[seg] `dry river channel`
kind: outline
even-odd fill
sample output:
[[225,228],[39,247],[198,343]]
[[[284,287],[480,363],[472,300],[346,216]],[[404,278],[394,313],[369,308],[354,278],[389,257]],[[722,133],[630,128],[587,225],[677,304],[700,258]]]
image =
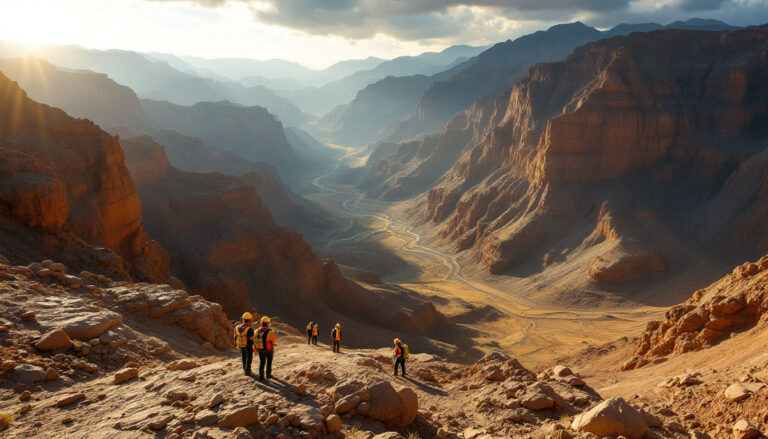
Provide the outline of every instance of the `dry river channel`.
[[438,295],[478,307],[491,306],[501,311],[506,317],[492,322],[479,323],[472,325],[484,335],[476,341],[487,349],[501,349],[533,365],[551,364],[556,358],[567,355],[590,344],[597,345],[614,340],[624,335],[637,336],[649,319],[659,317],[660,309],[648,307],[612,309],[608,310],[560,308],[534,303],[521,294],[502,291],[478,280],[466,277],[456,257],[424,245],[421,235],[415,232],[410,224],[389,214],[393,204],[365,198],[364,193],[356,188],[327,182],[344,169],[349,159],[355,156],[356,150],[347,150],[346,154],[331,168],[312,179],[312,185],[323,195],[334,199],[343,209],[334,213],[348,218],[347,224],[334,232],[333,237],[324,243],[329,248],[341,244],[362,243],[388,234],[402,243],[390,250],[410,255],[410,259],[439,260],[444,268],[442,280],[425,282],[422,278],[397,282],[402,286],[423,294]]

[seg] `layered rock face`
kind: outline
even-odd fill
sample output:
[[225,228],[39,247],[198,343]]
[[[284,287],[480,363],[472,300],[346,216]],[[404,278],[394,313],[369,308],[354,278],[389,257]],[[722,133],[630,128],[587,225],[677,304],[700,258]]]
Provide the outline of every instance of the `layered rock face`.
[[[2,253],[13,262],[26,262],[39,254],[60,255],[65,261],[88,267],[93,259],[101,261],[96,265],[122,275],[131,274],[139,279],[163,282],[169,278],[168,256],[156,241],[151,241],[142,227],[141,205],[124,161],[123,152],[117,139],[104,132],[89,121],[73,119],[60,110],[32,101],[16,84],[0,74],[0,107],[7,110],[6,116],[0,119],[0,145],[2,158],[2,191],[3,230],[7,237]],[[108,247],[100,250],[88,247],[88,243]]]
[[634,351],[635,356],[623,366],[624,370],[640,367],[660,357],[675,353],[682,353],[707,348],[730,335],[733,331],[743,331],[765,321],[768,311],[768,256],[764,256],[755,263],[745,263],[735,268],[731,273],[704,289],[696,291],[687,301],[668,310],[663,321],[653,321],[649,322]]
[[237,178],[216,173],[199,174],[180,171],[169,165],[161,146],[146,138],[138,138],[125,142],[128,166],[132,171],[145,208],[145,222],[150,232],[171,252],[173,272],[194,291],[221,304],[230,315],[238,316],[252,305],[262,313],[277,314],[298,326],[322,316],[335,319],[341,316],[371,325],[385,326],[394,319],[400,318],[399,309],[368,293],[360,286],[344,278],[334,262],[319,259],[300,235],[275,224],[270,213],[262,204],[256,189]]
[[[761,27],[738,31],[720,32],[663,31],[612,38],[581,47],[563,62],[537,65],[509,93],[456,117],[452,123],[485,119],[484,129],[473,127],[453,135],[468,138],[460,158],[428,194],[424,218],[441,226],[440,236],[454,242],[458,250],[472,248],[490,273],[505,273],[522,267],[537,272],[558,264],[573,264],[560,279],[571,286],[612,288],[621,282],[661,278],[660,272],[674,272],[702,261],[702,254],[712,255],[719,268],[764,252],[766,231],[759,219],[765,214],[766,173],[765,148],[768,144],[768,85],[762,80],[768,71],[768,28]],[[692,274],[698,283],[714,273],[710,272]]]

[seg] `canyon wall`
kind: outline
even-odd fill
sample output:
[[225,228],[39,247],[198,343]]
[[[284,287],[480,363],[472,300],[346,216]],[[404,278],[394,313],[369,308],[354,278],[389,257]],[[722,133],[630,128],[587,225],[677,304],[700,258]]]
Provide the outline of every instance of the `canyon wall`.
[[[612,290],[631,300],[676,300],[657,287],[675,279],[675,286],[696,286],[741,260],[757,257],[766,249],[768,232],[760,219],[766,214],[766,147],[768,143],[768,84],[763,80],[768,72],[768,27],[757,27],[744,30],[717,32],[669,30],[605,39],[578,49],[563,62],[538,64],[505,95],[477,104],[453,119],[446,130],[421,142],[410,155],[431,142],[437,144],[430,151],[451,147],[460,157],[444,174],[441,166],[433,166],[439,182],[423,196],[427,206],[419,213],[425,221],[439,226],[439,236],[460,251],[468,249],[490,274],[523,274],[548,285],[542,291],[567,302],[589,300],[593,292]],[[408,186],[409,178],[420,174],[410,170],[382,183],[384,199],[402,184],[407,195],[421,192],[423,185]],[[394,155],[374,169],[381,174],[403,157]],[[402,160],[401,168],[412,166],[413,160]],[[422,160],[417,166],[428,166],[431,160]]]
[[42,253],[45,257],[60,256],[62,260],[77,266],[91,266],[84,260],[94,258],[100,261],[96,266],[111,270],[122,276],[132,275],[141,280],[164,282],[169,278],[168,256],[158,243],[150,239],[142,226],[141,204],[125,164],[119,141],[89,121],[72,118],[62,111],[30,100],[17,83],[0,74],[0,107],[8,110],[0,120],[0,146],[3,155],[2,192],[3,229],[8,238],[2,252],[5,257],[19,263],[28,262]]

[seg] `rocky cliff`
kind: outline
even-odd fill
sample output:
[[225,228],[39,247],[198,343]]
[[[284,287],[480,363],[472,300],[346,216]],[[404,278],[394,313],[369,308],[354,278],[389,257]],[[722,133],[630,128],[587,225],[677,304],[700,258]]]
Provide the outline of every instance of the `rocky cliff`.
[[[532,275],[559,266],[547,280],[555,294],[568,290],[620,289],[625,281],[648,280],[652,282],[621,294],[647,301],[657,291],[649,287],[666,276],[689,275],[690,286],[713,280],[709,277],[740,259],[756,257],[764,251],[766,230],[759,220],[765,213],[765,149],[768,144],[768,87],[762,79],[768,70],[768,28],[759,27],[725,32],[661,31],[606,39],[578,49],[563,62],[537,65],[506,94],[458,115],[450,125],[467,125],[453,134],[449,130],[426,140],[446,148],[454,138],[462,155],[428,194],[423,216],[430,223],[439,224],[441,237],[454,243],[458,251],[470,249],[490,272],[501,274],[522,270]],[[465,121],[484,121],[478,126]]]
[[58,255],[63,260],[81,267],[88,267],[95,261],[97,267],[126,276],[130,273],[139,279],[163,282],[169,278],[168,256],[158,243],[150,239],[142,227],[141,203],[124,162],[124,155],[117,138],[111,136],[89,121],[71,118],[61,110],[32,101],[16,83],[0,74],[0,108],[5,109],[5,116],[0,119],[0,143],[2,150],[2,203],[4,239],[2,253],[13,262],[26,262],[42,253],[47,256]]
[[[388,291],[370,291],[343,277],[337,265],[331,261],[318,258],[299,234],[276,225],[253,185],[260,185],[252,176],[243,176],[250,184],[238,178],[215,173],[203,174],[180,171],[169,164],[161,146],[145,136],[124,141],[128,165],[132,173],[145,210],[144,216],[146,227],[170,251],[172,270],[192,291],[221,304],[229,315],[238,316],[252,305],[261,313],[280,316],[294,325],[303,326],[308,321],[344,321],[349,332],[346,338],[351,345],[363,345],[371,340],[386,341],[391,340],[399,322],[405,324],[425,312],[420,300],[408,309]],[[465,340],[467,334],[433,313],[428,313],[434,323],[408,329],[409,333],[430,337],[440,324],[451,330],[435,337],[454,343]],[[466,354],[477,354],[471,349],[466,349]]]

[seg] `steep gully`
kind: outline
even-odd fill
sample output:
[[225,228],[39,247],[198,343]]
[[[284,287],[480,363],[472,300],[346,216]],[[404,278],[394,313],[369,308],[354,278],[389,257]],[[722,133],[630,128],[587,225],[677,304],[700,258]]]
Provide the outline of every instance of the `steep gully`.
[[[354,234],[348,236],[336,237],[325,242],[326,249],[342,243],[357,242],[361,243],[384,234],[404,242],[394,251],[410,254],[423,259],[437,258],[446,269],[441,282],[430,283],[429,287],[447,291],[453,284],[472,293],[482,305],[490,305],[503,311],[506,315],[505,320],[512,320],[506,325],[514,329],[506,332],[517,331],[513,341],[503,347],[519,357],[534,363],[549,362],[559,353],[569,352],[567,345],[574,345],[574,340],[605,341],[626,334],[633,334],[656,314],[664,310],[646,307],[635,309],[611,309],[608,315],[605,310],[581,310],[559,309],[535,303],[518,294],[503,292],[475,279],[468,279],[456,257],[424,245],[420,234],[414,231],[411,225],[385,212],[395,204],[366,199],[363,193],[347,186],[338,185],[326,182],[339,173],[361,152],[350,147],[334,166],[315,176],[311,182],[317,190],[339,201],[343,209],[340,213],[348,218],[349,222],[335,231],[335,235],[353,230]],[[617,322],[624,323],[621,328],[605,334],[608,338],[603,339],[595,334],[597,328],[589,326],[613,322],[614,328]],[[374,227],[365,224],[364,218],[374,219],[384,225]],[[366,204],[374,203],[370,209],[360,205],[364,199]],[[553,335],[557,330],[565,331],[567,335]],[[407,280],[415,284],[424,283],[417,280]],[[354,229],[368,228],[360,233]],[[489,336],[489,340],[494,340],[497,336]],[[498,347],[498,343],[489,343]],[[382,210],[374,210],[378,206]]]

